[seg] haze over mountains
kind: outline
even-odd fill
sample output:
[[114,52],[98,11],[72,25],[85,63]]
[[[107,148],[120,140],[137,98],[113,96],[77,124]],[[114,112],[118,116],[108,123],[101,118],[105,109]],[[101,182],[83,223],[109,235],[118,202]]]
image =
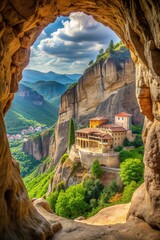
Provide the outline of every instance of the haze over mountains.
[[19,133],[21,129],[27,128],[29,126],[43,125],[48,126],[52,126],[56,121],[58,117],[58,111],[60,99],[61,95],[66,91],[68,87],[79,79],[80,74],[69,74],[65,75],[52,72],[45,73],[34,70],[24,70],[23,78],[19,85],[19,89],[15,96],[11,107],[5,118],[6,128],[7,126],[7,132],[12,134],[15,133]]
[[46,73],[45,72],[41,72],[36,70],[27,69],[23,71],[22,83],[24,81],[28,81],[34,83],[32,82],[43,81],[55,81],[62,84],[69,84],[73,83],[79,79],[81,75],[82,74],[59,74],[51,71]]

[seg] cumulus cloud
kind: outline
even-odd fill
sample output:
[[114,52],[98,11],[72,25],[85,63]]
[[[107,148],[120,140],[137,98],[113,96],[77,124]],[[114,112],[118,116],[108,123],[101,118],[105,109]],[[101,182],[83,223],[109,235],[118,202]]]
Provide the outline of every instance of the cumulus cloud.
[[36,58],[41,58],[40,63],[44,62],[45,69],[60,72],[63,72],[67,70],[69,72],[77,71],[82,73],[85,68],[86,68],[89,61],[95,58],[101,48],[106,48],[112,38],[116,43],[119,39],[115,33],[108,28],[97,22],[90,16],[86,15],[83,13],[71,13],[69,17],[65,22],[63,17],[61,24],[61,28],[58,28],[51,33],[51,26],[49,27],[50,33],[46,34],[47,31],[43,31],[42,36],[40,36],[38,40],[38,44],[36,43],[32,50],[31,61],[29,67],[31,67],[32,63],[36,64]]

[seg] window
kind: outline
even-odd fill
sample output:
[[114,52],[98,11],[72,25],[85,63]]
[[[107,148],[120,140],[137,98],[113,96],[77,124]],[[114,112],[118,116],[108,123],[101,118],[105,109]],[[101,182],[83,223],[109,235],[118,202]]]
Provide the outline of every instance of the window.
[[122,121],[124,119],[122,116]]

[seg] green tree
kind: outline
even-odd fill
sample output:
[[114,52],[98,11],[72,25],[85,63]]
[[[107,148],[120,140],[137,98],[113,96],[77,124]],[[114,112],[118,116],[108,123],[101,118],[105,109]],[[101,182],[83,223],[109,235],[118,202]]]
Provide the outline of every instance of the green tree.
[[104,49],[102,47],[99,51],[99,53],[101,56],[104,52]]
[[123,150],[123,147],[122,146],[118,146],[115,148],[114,149],[115,152],[119,152]]
[[63,217],[69,218],[70,214],[70,210],[68,206],[68,200],[65,192],[63,191],[65,190],[61,190],[58,196],[57,201],[55,207],[55,213]]
[[134,141],[133,140],[133,145],[137,148],[143,146],[142,136],[140,135],[136,135],[136,137]]
[[125,138],[123,142],[123,145],[126,146],[133,146],[133,142],[132,144],[128,139],[129,138]]
[[91,172],[95,178],[100,178],[103,174],[104,173],[100,164],[99,163],[98,159],[95,159],[91,167]]
[[142,164],[141,160],[137,159],[133,159],[129,158],[131,159],[126,159],[125,161],[120,164],[120,176],[124,184],[124,185],[128,185],[133,181],[138,182],[142,180],[143,179],[144,167],[143,162]]
[[91,60],[88,65],[90,66],[93,65],[93,60]]
[[112,54],[114,50],[114,44],[113,40],[111,40],[108,47],[109,53]]
[[83,186],[82,184],[76,184],[78,185],[70,186],[65,193],[62,189],[58,197],[57,202],[55,206],[56,213],[61,216],[73,219],[81,215],[86,215],[89,206],[85,201],[85,194],[86,190]]
[[138,126],[132,125],[132,133],[137,134],[142,134],[142,126]]
[[75,128],[73,119],[71,118],[69,122],[69,126],[68,139],[68,149],[70,150],[72,145],[75,143]]
[[119,156],[120,162],[124,162],[126,159],[131,158],[132,158],[132,153],[131,152],[126,150],[122,150],[121,152],[120,150]]
[[85,195],[85,199],[88,204],[91,203],[91,201],[90,203],[91,199],[96,199],[97,201],[104,187],[102,183],[99,179],[89,179],[85,181],[84,180],[83,186],[85,187],[86,191]]
[[131,201],[132,196],[135,191],[139,186],[141,183],[136,183],[135,181],[131,181],[129,185],[125,186],[121,200],[122,203],[126,203]]
[[55,207],[58,197],[59,193],[57,190],[55,191],[48,196],[47,200],[50,204],[51,207],[54,212],[55,212]]
[[118,192],[118,186],[116,182],[114,181],[113,180],[109,186],[104,188],[100,196],[99,203],[100,206],[105,206],[108,202],[115,194],[116,193]]

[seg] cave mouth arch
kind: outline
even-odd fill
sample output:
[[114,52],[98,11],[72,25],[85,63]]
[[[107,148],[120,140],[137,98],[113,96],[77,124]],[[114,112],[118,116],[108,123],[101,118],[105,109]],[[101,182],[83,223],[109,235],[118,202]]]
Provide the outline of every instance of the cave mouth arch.
[[[160,41],[158,37],[159,31],[158,19],[159,5],[158,1],[141,0],[136,3],[132,0],[130,2],[124,1],[106,1],[100,0],[96,2],[92,0],[87,1],[83,0],[78,2],[74,1],[41,1],[37,2],[30,0],[20,2],[15,0],[12,4],[8,1],[1,1],[0,8],[2,16],[1,33],[2,41],[0,42],[1,46],[1,73],[0,80],[1,84],[0,97],[0,107],[1,111],[0,116],[0,132],[2,136],[0,140],[1,152],[0,158],[1,168],[1,202],[0,211],[1,215],[4,220],[0,227],[0,233],[5,232],[7,240],[11,236],[15,239],[21,239],[23,235],[27,239],[45,239],[53,234],[53,231],[46,220],[37,212],[35,208],[31,205],[19,174],[19,171],[11,156],[8,143],[3,119],[3,115],[9,108],[13,99],[13,95],[17,90],[18,83],[21,78],[22,71],[29,61],[30,47],[45,26],[54,20],[57,15],[67,16],[71,12],[81,11],[92,16],[98,21],[111,28],[121,39],[131,51],[136,68],[137,95],[142,112],[147,116],[146,126],[144,130],[145,150],[144,158],[146,167],[145,172],[145,185],[142,186],[137,194],[138,197],[132,201],[131,209],[129,214],[136,216],[144,220],[151,225],[160,228],[159,221],[160,213],[160,209],[158,201],[160,183],[156,180],[160,178],[157,168],[159,169],[159,148],[160,130],[159,114],[160,110],[159,97],[159,81],[160,71],[158,61],[160,53],[159,52]],[[18,202],[14,193],[12,200],[16,207],[15,209],[16,221],[12,222],[4,207],[4,193],[8,188],[19,193]],[[20,233],[16,232],[16,226],[19,226]],[[40,221],[42,225],[37,229]],[[26,236],[26,229],[28,229],[28,236]],[[154,144],[151,139],[155,139]],[[33,228],[35,233],[33,238]],[[12,226],[8,232],[9,226]]]

